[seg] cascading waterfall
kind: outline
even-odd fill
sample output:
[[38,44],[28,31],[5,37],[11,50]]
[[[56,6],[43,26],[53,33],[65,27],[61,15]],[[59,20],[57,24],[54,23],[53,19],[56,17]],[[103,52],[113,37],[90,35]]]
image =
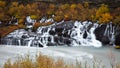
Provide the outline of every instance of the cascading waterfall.
[[[81,23],[77,21],[76,21],[74,25],[76,27],[73,27],[73,29],[71,33],[71,37],[74,39],[75,39],[72,43],[73,46],[79,46],[77,45],[81,43],[82,45],[83,42],[83,33],[80,29],[83,27]],[[81,42],[80,43],[80,41],[81,41]],[[76,43],[75,44],[75,42],[76,42]]]
[[[48,43],[57,44],[57,43],[59,44],[63,44],[70,43],[71,46],[88,46],[101,47],[102,45],[100,41],[99,43],[98,39],[97,41],[94,33],[94,31],[97,27],[96,23],[95,25],[94,23],[93,25],[88,31],[88,28],[91,24],[92,26],[92,23],[87,21],[83,22],[81,22],[75,21],[73,26],[72,29],[67,29],[69,30],[64,29],[67,27],[64,27],[64,28],[61,33],[61,34],[65,34],[65,32],[68,31],[66,34],[71,36],[69,37],[60,36],[56,33],[55,35],[50,35],[49,31],[50,33],[51,29],[52,31],[60,33],[59,31],[55,31],[56,27],[54,26],[62,24],[62,23],[55,24],[47,26],[43,26],[38,28],[36,33],[28,32],[30,31],[25,31],[24,29],[20,29],[13,32],[8,35],[7,37],[10,37],[17,38],[16,40],[18,41],[18,45],[22,45],[21,42],[22,42],[21,39],[23,36],[28,36],[22,41],[25,41],[27,46],[29,47],[32,46],[38,46],[47,47]],[[83,38],[83,36],[85,32],[87,33],[87,37],[85,38]],[[8,45],[13,45],[9,43]],[[66,23],[65,26],[67,25]]]
[[[51,31],[51,27],[47,29],[45,27],[45,30],[42,30],[44,28],[38,28],[41,30],[37,32],[37,33],[42,34],[41,36],[41,40],[43,41],[39,41],[40,44],[44,46],[42,47],[47,47],[48,41],[48,37],[50,36],[49,33],[50,29]],[[52,42],[53,42],[53,41],[52,40]]]
[[[102,43],[100,41],[96,40],[96,36],[95,36],[94,32],[97,27],[99,27],[97,23],[93,23],[88,21],[81,22],[77,21],[73,22],[72,20],[72,22],[68,21],[67,24],[64,20],[62,21],[61,22],[52,24],[53,25],[39,27],[36,32],[27,31],[24,29],[20,29],[16,30],[5,37],[5,38],[9,38],[10,39],[5,41],[8,41],[7,45],[13,45],[13,43],[14,41],[14,44],[18,44],[19,46],[22,45],[27,45],[28,47],[32,46],[36,46],[39,47],[37,46],[47,47],[49,45],[67,45],[65,44],[72,46],[88,46],[101,47],[102,45]],[[114,44],[115,38],[114,28],[115,29],[112,25],[111,23],[107,25],[104,33],[105,37],[107,35],[109,38],[112,44],[113,42]],[[26,20],[27,22],[25,23],[32,23],[32,25],[28,25],[27,28],[30,26],[30,27],[34,25],[35,20],[32,20],[29,15],[27,18],[26,16]],[[53,21],[51,22],[55,21],[51,18],[49,19],[44,18],[42,19],[41,19],[40,23],[44,22],[42,21],[48,22]]]
[[104,33],[104,36],[108,37],[109,41],[110,39],[110,44],[114,46],[115,44],[115,26],[112,26],[112,23],[108,23]]
[[94,31],[96,27],[95,23],[94,25],[90,30],[90,34],[89,34],[91,39],[88,41],[87,40],[89,46],[90,45],[96,47],[101,47],[102,45],[102,43],[100,41],[96,40],[96,38],[94,32]]
[[[77,21],[75,22],[74,26],[75,26],[75,28],[73,28],[74,29],[73,32],[71,33],[71,37],[75,39],[75,41],[73,41],[72,45],[79,46],[79,45],[82,45],[82,46],[94,46],[94,47],[101,47],[102,46],[102,43],[100,41],[96,40],[95,34],[94,34],[94,31],[97,26],[95,23],[91,28],[89,32],[87,32],[87,34],[88,35],[86,39],[83,38],[83,35],[86,30],[85,28],[87,28],[88,26],[89,25],[93,23],[89,22],[86,21],[87,24],[84,23],[84,24],[81,24],[82,23]],[[84,30],[82,30],[83,28]],[[86,27],[84,28],[84,27]]]
[[18,39],[16,39],[18,43],[19,46],[21,46],[21,41],[19,37],[16,38]]
[[31,46],[34,39],[34,37],[31,37],[25,40],[28,40],[27,46],[30,47]]

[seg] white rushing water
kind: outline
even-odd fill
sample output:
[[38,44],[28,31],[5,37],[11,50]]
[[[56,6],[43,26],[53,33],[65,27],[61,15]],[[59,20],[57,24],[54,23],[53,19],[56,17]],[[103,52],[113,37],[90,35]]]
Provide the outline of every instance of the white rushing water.
[[110,44],[114,46],[115,44],[115,26],[112,26],[112,22],[111,22],[109,23],[108,23],[104,33],[104,36],[108,37],[109,41],[110,39]]
[[[74,25],[76,27],[74,28],[73,29],[73,30],[71,34],[71,37],[77,40],[75,41],[77,42],[73,41],[72,45],[75,46],[83,45],[84,46],[88,46],[101,47],[102,45],[102,43],[100,41],[96,40],[96,38],[94,32],[94,31],[97,26],[95,23],[92,27],[92,29],[91,27],[89,32],[87,32],[87,34],[88,35],[86,39],[83,38],[83,35],[85,31],[87,31],[86,28],[87,28],[90,23],[91,25],[91,22],[87,22],[87,21],[83,23],[85,24],[81,24],[81,22],[76,21]],[[84,29],[84,27],[85,27],[85,28]],[[83,30],[82,31],[82,29],[83,29]]]
[[[101,47],[102,45],[100,41],[96,40],[95,33],[94,35],[94,31],[98,26],[98,24],[87,21],[82,22],[76,21],[74,22],[72,26],[74,27],[71,28],[66,30],[66,28],[70,25],[68,24],[64,24],[63,25],[64,21],[59,22],[61,23],[57,23],[47,26],[43,26],[38,28],[36,32],[32,32],[28,30],[29,31],[23,30],[25,29],[20,29],[16,30],[5,37],[11,39],[11,41],[6,40],[10,43],[6,45],[10,45],[14,43],[16,44],[14,45],[27,45],[28,47],[33,46],[38,46],[47,47],[48,43],[57,44],[67,44],[64,42],[69,41],[71,46],[88,46]],[[34,25],[35,20],[32,20],[29,15],[26,19],[28,23],[33,23]],[[44,18],[40,20],[42,21],[41,22],[45,21],[49,22],[53,22],[53,19],[52,18],[44,20],[46,19]],[[55,31],[55,35],[51,35],[50,33],[51,29],[54,33]],[[70,36],[71,37],[67,37],[61,36],[64,34],[66,34]],[[58,29],[58,31],[55,29],[59,27],[61,29],[60,31]],[[86,31],[86,36],[87,34],[86,38],[83,37],[85,33]],[[60,36],[57,34],[63,34]],[[68,33],[66,33],[64,32],[68,31]],[[108,27],[107,25],[106,32]],[[114,35],[112,38],[114,39]],[[61,31],[62,29],[62,32],[59,32]],[[28,25],[31,26],[33,25]],[[23,38],[24,37],[26,38]],[[56,38],[58,39],[55,39]]]

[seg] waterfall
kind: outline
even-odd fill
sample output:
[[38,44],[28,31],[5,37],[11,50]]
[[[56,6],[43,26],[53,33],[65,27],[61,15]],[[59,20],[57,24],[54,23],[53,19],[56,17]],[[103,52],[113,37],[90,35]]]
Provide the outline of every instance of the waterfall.
[[95,27],[96,29],[95,24],[90,30],[90,34],[89,34],[91,38],[90,41],[89,43],[88,41],[89,45],[91,45],[95,47],[101,47],[102,45],[102,43],[100,41],[96,40],[96,38],[94,33]]
[[54,37],[52,35],[51,38],[51,42],[54,43],[56,43],[54,41]]
[[[61,21],[60,23],[56,23],[52,24],[53,25],[39,27],[36,32],[32,32],[31,30],[31,32],[27,31],[24,29],[20,29],[16,30],[5,37],[13,37],[10,40],[8,39],[7,45],[12,45],[13,43],[13,41],[20,46],[23,45],[25,45],[29,47],[34,46],[41,47],[39,46],[46,47],[50,44],[51,45],[64,45],[68,44],[66,45],[77,46],[88,46],[101,47],[102,45],[100,41],[96,40],[96,37],[94,33],[95,29],[99,26],[98,25],[97,23],[93,23],[88,21],[80,22],[81,21],[69,22]],[[111,38],[111,42],[114,42],[114,37],[115,37],[114,33],[114,29],[111,25],[107,25],[106,29],[105,30],[104,35],[107,35],[109,33],[111,37],[109,38]],[[29,22],[33,22],[34,21],[29,18],[31,17],[27,17],[27,21]],[[109,30],[112,31],[112,34],[108,32],[108,29],[111,28],[111,27],[113,28]],[[47,20],[50,21],[52,21],[52,19]],[[85,34],[85,38],[84,36]]]
[[18,39],[18,45],[21,46],[21,41],[22,40]]
[[111,22],[107,24],[104,34],[104,36],[108,37],[108,38],[110,41],[110,43],[108,44],[115,45],[115,26],[113,26]]
[[[71,34],[71,37],[75,39],[76,40],[72,42],[72,45],[76,44],[76,46],[80,46],[78,45],[84,46],[88,46],[101,47],[102,45],[100,41],[96,40],[96,38],[94,32],[95,28],[99,25],[95,24],[91,27],[91,28],[89,32],[87,32],[86,28],[85,30],[84,27],[87,28],[88,28],[88,27],[91,23],[92,22],[87,22],[87,21],[83,23],[83,24],[82,26],[81,22],[76,21],[74,25],[76,27],[74,28],[73,29],[73,30]],[[88,35],[86,39],[83,38],[83,35],[85,32],[86,31]],[[84,29],[84,30],[80,30],[80,29]],[[88,24],[89,24],[89,25],[88,26]]]
[[[72,30],[71,35],[72,38],[76,40],[74,41],[73,41],[72,45],[77,46],[83,43],[83,34],[81,30],[79,29],[84,27],[82,25],[80,22],[76,21],[74,25],[75,26]],[[75,43],[75,41],[76,41],[76,42]]]
[[30,47],[31,46],[32,40],[29,41],[27,46]]
[[11,45],[11,40],[9,39],[7,39],[7,45]]
[[111,22],[110,25],[110,29],[111,27],[110,32],[111,36],[110,39],[110,44],[114,46],[115,46],[115,27],[111,25],[113,24]]

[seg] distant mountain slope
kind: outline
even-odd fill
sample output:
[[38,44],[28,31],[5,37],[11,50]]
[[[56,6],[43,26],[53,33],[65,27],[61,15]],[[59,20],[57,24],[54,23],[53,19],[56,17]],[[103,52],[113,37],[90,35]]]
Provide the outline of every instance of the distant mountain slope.
[[120,4],[120,0],[33,0],[36,1],[40,1],[49,2],[58,3],[56,4],[61,3],[80,3],[78,2],[82,3],[87,2],[95,6],[99,6],[99,5],[104,3],[105,4],[109,5],[109,7],[114,8],[119,7],[120,6],[119,2]]
[[111,2],[119,2],[120,0],[32,0],[35,1],[41,1],[54,2],[89,2],[98,3]]
[[119,2],[120,4],[120,0],[11,0],[7,1],[9,0],[3,0],[9,3],[15,1],[17,1],[21,3],[25,3],[26,5],[26,3],[37,2],[35,1],[40,2],[44,2],[51,3],[49,2],[57,4],[64,3],[82,3],[87,2],[94,6],[100,6],[100,4],[104,4],[103,3],[107,5],[109,5],[110,8],[115,8],[120,6]]

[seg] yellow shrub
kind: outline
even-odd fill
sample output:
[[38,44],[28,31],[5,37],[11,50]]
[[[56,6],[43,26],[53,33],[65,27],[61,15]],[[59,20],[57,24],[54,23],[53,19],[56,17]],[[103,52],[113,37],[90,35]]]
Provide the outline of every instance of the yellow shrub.
[[109,10],[107,5],[102,4],[98,9],[96,12],[96,17],[99,18],[100,18],[102,14],[107,13],[109,13]]
[[120,14],[118,17],[117,15],[113,21],[113,23],[118,24],[120,25]]
[[96,12],[96,19],[99,20],[100,23],[109,23],[113,18],[110,13],[109,10],[108,6],[103,4],[102,3],[101,8],[100,6]]
[[18,2],[12,2],[12,3],[9,8],[8,11],[8,13],[12,16],[16,16],[16,15],[18,11]]
[[36,19],[38,17],[35,15],[30,15],[31,20],[32,19]]
[[64,20],[66,21],[70,20],[71,16],[72,15],[66,14],[64,16]]
[[69,9],[69,4],[63,4],[65,5],[61,5],[60,8],[60,9],[64,10]]
[[84,7],[87,8],[89,7],[89,3],[88,2],[84,2]]
[[17,7],[18,6],[18,2],[12,2],[11,6],[13,7]]
[[23,24],[24,23],[24,19],[19,19],[18,22],[19,24]]
[[4,1],[0,1],[0,7],[3,7],[4,8],[6,4],[6,2]]
[[104,13],[106,14],[102,14],[101,18],[99,18],[100,23],[108,23],[112,20],[112,16],[108,13]]
[[54,11],[50,10],[48,10],[47,13],[49,15],[53,15],[54,13]]
[[56,16],[55,15],[54,20],[58,22],[62,21],[63,17],[64,16]]
[[84,8],[82,4],[78,3],[80,4],[77,4],[77,8],[81,10],[82,9]]
[[55,7],[55,5],[54,4],[50,4],[49,7],[50,9],[54,9]]
[[70,7],[72,9],[74,9],[78,6],[76,4],[72,4]]

